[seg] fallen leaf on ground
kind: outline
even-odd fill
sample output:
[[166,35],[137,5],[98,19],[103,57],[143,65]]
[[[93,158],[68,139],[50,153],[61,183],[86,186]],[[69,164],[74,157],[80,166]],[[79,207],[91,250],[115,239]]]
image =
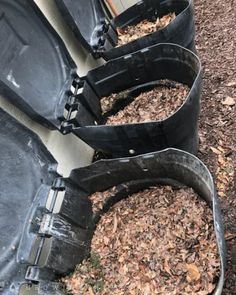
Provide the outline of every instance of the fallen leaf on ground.
[[200,279],[200,275],[201,276],[197,266],[194,264],[187,264],[186,266],[187,272],[188,270],[187,276],[187,280],[188,282],[197,281]]
[[222,103],[224,105],[233,106],[235,103],[235,98],[229,96],[228,95]]
[[113,234],[116,232],[118,223],[117,218],[115,213],[114,217],[114,221]]
[[210,147],[210,148],[215,154],[220,155],[221,153],[222,152],[217,149],[213,147]]
[[229,82],[228,84],[225,85],[228,87],[236,86],[236,81],[231,81],[233,82]]

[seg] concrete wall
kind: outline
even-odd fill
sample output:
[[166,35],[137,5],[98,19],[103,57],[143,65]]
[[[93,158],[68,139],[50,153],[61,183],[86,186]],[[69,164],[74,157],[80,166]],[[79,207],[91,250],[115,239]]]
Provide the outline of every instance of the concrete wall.
[[114,5],[116,6],[119,12],[121,12],[137,2],[139,1],[135,0],[113,0]]

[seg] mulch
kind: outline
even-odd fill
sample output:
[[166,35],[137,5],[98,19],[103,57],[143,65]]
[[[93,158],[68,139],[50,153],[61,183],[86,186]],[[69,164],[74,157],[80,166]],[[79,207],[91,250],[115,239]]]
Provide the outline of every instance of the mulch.
[[201,102],[200,131],[200,148],[198,156],[207,165],[214,177],[221,200],[221,206],[223,214],[228,254],[227,260],[228,266],[224,290],[222,295],[231,295],[236,294],[236,183],[235,169],[236,167],[236,114],[235,110],[236,96],[236,6],[235,0],[216,1],[194,0],[196,28],[196,41],[198,53],[201,59],[203,67],[203,90]]
[[173,12],[159,18],[159,16],[155,21],[145,20],[144,20],[137,24],[138,25],[129,26],[123,30],[118,30],[118,35],[119,33],[118,40],[118,45],[116,46],[120,46],[128,43],[138,39],[153,32],[158,31],[166,27],[172,21],[176,18],[176,16],[175,12]]
[[[134,194],[116,204],[103,216],[99,222],[92,241],[92,254],[89,260],[84,261],[69,278],[64,279],[68,290],[75,294],[91,295],[96,294],[109,295],[113,294],[120,295],[145,295],[160,294],[164,295],[177,294],[193,294],[206,295],[211,293],[214,289],[218,280],[220,264],[214,231],[212,213],[205,201],[201,200],[191,188],[174,189],[168,185],[160,187],[153,187]],[[114,187],[110,192],[96,193],[91,196],[95,212],[102,208],[102,204],[108,196],[116,191]]]
[[[160,80],[159,85],[155,87],[151,90],[145,92],[141,92],[133,101],[117,112],[113,115],[108,117],[106,124],[111,125],[123,124],[136,123],[142,123],[146,122],[163,120],[170,116],[179,109],[186,99],[190,88],[186,85],[169,80]],[[112,106],[119,100],[123,100],[127,97],[127,93],[122,92],[121,94],[113,94],[110,96],[102,99],[102,110],[106,109],[108,112],[108,108],[112,109]]]

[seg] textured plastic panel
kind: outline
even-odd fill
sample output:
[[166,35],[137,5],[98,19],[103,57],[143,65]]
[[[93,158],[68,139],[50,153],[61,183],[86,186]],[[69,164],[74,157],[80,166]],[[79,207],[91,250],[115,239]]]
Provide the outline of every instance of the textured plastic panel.
[[[18,289],[17,281],[22,279],[26,270],[26,266],[22,265],[21,267],[16,263],[23,258],[19,254],[22,235],[25,223],[28,223],[28,216],[31,210],[37,195],[42,188],[52,182],[56,166],[56,162],[48,152],[38,137],[21,125],[7,114],[0,109],[0,132],[1,136],[0,145],[0,161],[1,165],[0,174],[0,233],[1,237],[0,242],[0,282],[7,288],[11,290]],[[12,283],[13,278],[16,280]]]
[[[13,295],[18,294],[21,285],[27,282],[37,282],[42,283],[46,281],[48,288],[52,288],[53,282],[58,276],[67,274],[72,271],[76,264],[85,258],[89,250],[91,217],[92,213],[90,201],[86,198],[86,193],[69,179],[62,179],[56,172],[57,163],[36,135],[0,109],[0,166],[0,237],[0,293],[6,295]],[[64,198],[60,207],[54,213],[54,206],[58,199],[58,191],[64,194]],[[43,252],[44,245],[49,245],[48,250]]]
[[58,35],[53,29],[39,9],[32,0],[0,0],[0,93],[23,111],[41,123],[53,128],[61,126],[59,118],[63,116],[64,107],[73,78],[75,74],[75,65],[68,53],[64,44]]

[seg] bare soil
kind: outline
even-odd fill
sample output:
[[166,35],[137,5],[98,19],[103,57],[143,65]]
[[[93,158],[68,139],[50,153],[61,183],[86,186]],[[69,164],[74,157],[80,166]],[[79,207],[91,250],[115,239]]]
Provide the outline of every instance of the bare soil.
[[[127,199],[120,201],[107,213],[103,216],[99,223],[92,241],[92,253],[90,259],[81,264],[71,276],[65,279],[67,289],[74,294],[100,294],[107,295],[116,294],[147,295],[160,294],[164,295],[179,294],[209,294],[214,290],[219,272],[219,261],[211,211],[204,201],[197,196],[191,188],[174,189],[168,186],[150,188],[132,195]],[[108,197],[109,193],[96,193],[91,196],[95,209],[102,206],[101,202]]]
[[176,14],[174,12],[166,15],[160,18],[158,18],[154,21],[144,20],[137,24],[138,25],[129,26],[123,30],[118,30],[119,35],[118,40],[118,46],[120,46],[126,44],[130,42],[138,39],[153,32],[158,31],[166,27],[172,21],[176,18]]
[[[106,124],[111,125],[133,123],[137,123],[164,120],[175,112],[176,112],[186,99],[190,88],[186,85],[172,81],[165,80],[160,82],[161,84],[149,91],[143,92],[138,95],[134,100],[115,114],[107,118]],[[128,94],[124,92],[120,94],[113,94],[109,97],[103,98],[102,103],[102,109],[107,111],[112,108],[112,107],[117,100],[126,99]]]
[[203,90],[201,102],[200,131],[200,150],[198,155],[205,163],[213,174],[221,200],[221,205],[223,214],[228,254],[227,260],[228,266],[224,290],[223,295],[236,295],[236,184],[236,178],[235,174],[236,162],[236,87],[236,0],[215,1],[195,0],[196,39],[197,49],[203,65]]

